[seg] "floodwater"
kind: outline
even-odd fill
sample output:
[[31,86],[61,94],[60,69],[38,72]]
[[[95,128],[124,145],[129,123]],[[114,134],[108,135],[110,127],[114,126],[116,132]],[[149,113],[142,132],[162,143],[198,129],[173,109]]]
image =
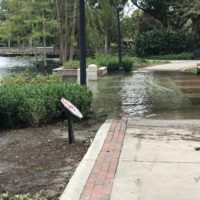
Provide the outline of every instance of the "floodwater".
[[[93,117],[99,118],[114,117],[123,112],[129,114],[131,118],[139,119],[142,118],[167,119],[200,119],[200,77],[196,75],[176,73],[164,73],[142,72],[135,71],[129,74],[110,75],[106,77],[100,78],[96,81],[88,82],[88,86],[93,92],[94,99],[92,105],[94,112]],[[32,73],[51,73],[53,68],[59,67],[58,59],[48,59],[48,66],[46,70],[42,65],[42,60],[38,60],[33,57],[0,57],[0,80],[6,76],[28,71]]]
[[19,73],[26,72],[37,73],[41,73],[45,74],[47,73],[51,73],[53,68],[55,68],[59,66],[59,60],[56,58],[48,58],[47,61],[47,65],[46,69],[43,65],[43,59],[38,58],[34,57],[0,57],[0,80],[4,77],[17,74]]
[[196,75],[176,73],[164,73],[142,72],[137,72],[137,71],[130,74],[122,76],[117,75],[101,78],[96,86],[96,92],[94,93],[95,99],[93,103],[94,110],[98,110],[99,114],[104,114],[106,113],[111,116],[121,112],[128,113],[131,118],[139,119],[141,118],[164,119],[200,119],[200,77]]

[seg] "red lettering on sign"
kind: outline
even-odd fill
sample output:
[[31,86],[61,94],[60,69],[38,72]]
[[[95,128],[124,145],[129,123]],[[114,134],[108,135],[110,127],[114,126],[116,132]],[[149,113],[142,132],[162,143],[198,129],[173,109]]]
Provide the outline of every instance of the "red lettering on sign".
[[62,98],[61,101],[65,108],[67,109],[74,115],[81,119],[82,117],[83,119],[83,116],[77,108],[70,102],[64,98]]

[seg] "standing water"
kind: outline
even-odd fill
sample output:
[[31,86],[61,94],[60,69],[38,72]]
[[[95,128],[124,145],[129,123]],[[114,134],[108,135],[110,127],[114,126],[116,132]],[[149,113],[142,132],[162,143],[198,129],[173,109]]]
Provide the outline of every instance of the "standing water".
[[124,112],[129,114],[131,118],[139,119],[142,118],[177,119],[198,119],[200,116],[200,79],[197,75],[193,75],[178,73],[164,73],[142,72],[134,72],[130,74],[122,76],[120,75],[111,76],[107,78],[103,78],[98,81],[98,86],[93,105],[94,109],[99,111],[99,113],[104,114],[106,113],[109,114]]
[[57,58],[53,58],[47,59],[47,65],[46,69],[43,65],[43,61],[42,59],[38,59],[35,57],[0,57],[0,80],[4,77],[17,74],[28,71],[32,73],[51,73],[53,68],[55,68],[59,66],[59,61]]

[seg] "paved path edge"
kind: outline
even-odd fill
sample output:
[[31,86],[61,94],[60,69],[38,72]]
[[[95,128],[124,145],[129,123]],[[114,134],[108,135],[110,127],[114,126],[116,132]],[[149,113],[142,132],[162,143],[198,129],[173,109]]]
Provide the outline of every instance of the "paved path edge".
[[94,139],[87,152],[83,158],[79,165],[76,169],[67,186],[62,194],[60,198],[60,200],[79,200],[81,196],[86,183],[91,172],[94,166],[100,152],[104,143],[106,137],[112,124],[112,120],[106,120],[106,121],[99,129]]

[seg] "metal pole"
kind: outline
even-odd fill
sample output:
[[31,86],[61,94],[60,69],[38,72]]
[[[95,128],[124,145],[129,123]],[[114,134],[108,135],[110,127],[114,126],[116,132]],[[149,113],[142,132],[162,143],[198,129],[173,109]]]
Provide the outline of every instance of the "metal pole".
[[119,69],[122,68],[123,70],[122,64],[122,60],[121,45],[121,34],[120,19],[120,12],[121,11],[117,10],[117,19],[118,33],[118,49],[119,53],[118,51],[119,56],[118,54],[119,58]]
[[85,32],[85,4],[84,0],[79,0],[80,19],[79,20],[79,28],[80,34],[79,32],[80,42],[80,83],[81,85],[85,85],[87,84],[86,81],[86,49]]
[[70,112],[68,110],[68,132],[69,144],[75,143],[75,139],[74,134],[73,125],[72,116]]

